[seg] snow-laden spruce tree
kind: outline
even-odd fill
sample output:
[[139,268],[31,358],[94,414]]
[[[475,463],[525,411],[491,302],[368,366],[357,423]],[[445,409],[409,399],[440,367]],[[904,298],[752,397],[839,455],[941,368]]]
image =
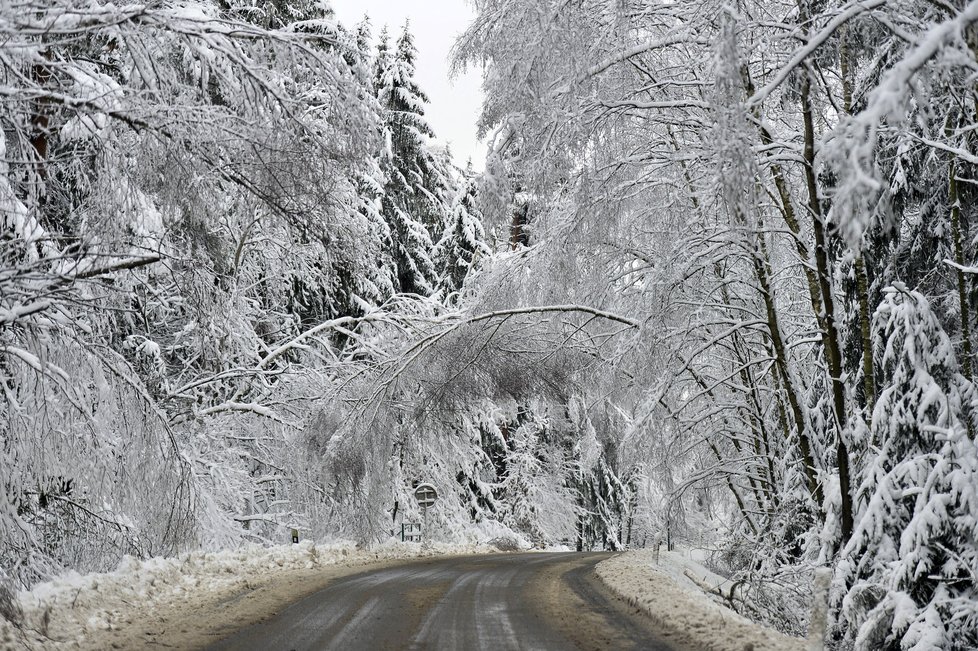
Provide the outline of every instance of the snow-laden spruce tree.
[[845,637],[861,650],[897,649],[919,651],[978,648],[978,452],[974,440],[978,395],[973,384],[963,377],[951,343],[923,295],[896,282],[886,290],[874,317],[875,349],[882,387],[872,418],[871,435],[876,454],[864,470],[858,494],[859,509],[853,536],[842,552],[836,580],[840,602],[839,622],[844,625]]
[[377,96],[384,114],[384,131],[386,148],[380,164],[387,178],[381,203],[381,211],[391,230],[399,291],[429,296],[435,289],[437,274],[432,257],[433,248],[432,233],[441,228],[446,210],[446,198],[450,192],[451,179],[443,161],[430,150],[428,142],[435,135],[424,116],[424,108],[428,98],[415,81],[415,61],[417,52],[407,24],[394,48],[390,50],[386,29],[381,33],[376,62],[375,84]]
[[381,211],[381,202],[384,192],[384,174],[381,168],[380,154],[383,149],[383,125],[382,110],[376,95],[373,81],[374,59],[372,52],[372,36],[370,19],[366,16],[355,27],[345,55],[350,66],[356,73],[361,101],[375,114],[372,127],[378,131],[378,148],[376,154],[366,160],[367,169],[359,174],[357,198],[359,202],[358,211],[365,219],[370,235],[369,241],[372,245],[368,252],[373,273],[354,287],[353,299],[368,304],[380,304],[394,293],[397,281],[394,265],[392,260],[393,244],[390,226]]
[[444,226],[444,230],[434,250],[434,256],[439,276],[439,285],[448,296],[460,290],[466,277],[480,258],[488,256],[491,252],[487,244],[481,214],[477,204],[477,185],[474,179],[468,179],[459,191]]

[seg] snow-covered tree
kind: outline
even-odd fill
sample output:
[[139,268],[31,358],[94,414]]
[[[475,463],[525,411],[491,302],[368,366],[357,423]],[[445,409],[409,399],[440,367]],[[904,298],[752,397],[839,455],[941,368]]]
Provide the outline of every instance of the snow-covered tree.
[[441,237],[436,245],[433,253],[439,276],[439,287],[448,295],[453,294],[461,289],[466,277],[475,266],[479,259],[492,254],[485,240],[485,234],[477,201],[477,182],[473,179],[468,179],[462,185],[446,219]]
[[197,545],[225,545],[246,535],[264,536],[301,518],[290,507],[291,478],[278,469],[303,396],[320,393],[325,376],[316,365],[296,373],[300,356],[292,343],[306,327],[348,309],[348,297],[381,275],[376,259],[354,255],[373,227],[356,209],[357,180],[370,173],[369,153],[379,151],[379,127],[372,93],[339,50],[339,33],[324,5],[299,3],[268,26],[251,12],[204,2],[187,6],[105,7],[67,0],[0,8],[3,63],[12,82],[6,86],[2,180],[4,236],[0,241],[4,436],[0,449],[0,556],[5,570],[23,584],[65,568],[107,569],[123,554],[166,554]]
[[875,341],[882,388],[872,418],[873,457],[865,468],[859,490],[861,508],[854,535],[842,553],[837,580],[844,590],[841,610],[857,649],[969,649],[978,645],[978,497],[978,449],[973,438],[978,424],[978,392],[970,381],[963,377],[952,345],[922,294],[897,284],[887,289],[874,317]]
[[381,203],[381,211],[391,229],[399,291],[427,295],[434,292],[437,282],[437,273],[432,257],[433,244],[432,233],[439,233],[445,214],[445,198],[449,191],[451,180],[443,162],[429,147],[429,140],[435,135],[424,116],[424,107],[428,100],[414,78],[416,51],[407,23],[392,52],[385,31],[381,34],[376,61],[375,83],[377,96],[384,112],[384,133],[387,149],[381,159],[381,167],[387,178]]
[[[444,497],[430,517],[439,536],[459,540],[502,532],[543,544],[578,534],[582,546],[624,546],[636,518],[644,540],[713,541],[749,596],[739,608],[791,632],[805,630],[803,601],[815,566],[837,564],[835,627],[841,646],[911,648],[975,646],[975,464],[976,192],[978,4],[745,0],[734,5],[591,0],[482,0],[455,53],[456,66],[483,66],[485,102],[478,127],[492,149],[480,182],[454,168],[427,121],[413,38],[406,27],[394,44],[384,32],[373,56],[368,21],[347,31],[324,0],[199,0],[118,6],[74,0],[28,1],[0,6],[3,124],[0,149],[0,573],[27,584],[65,568],[103,569],[125,553],[144,555],[275,539],[295,524],[367,543],[385,538],[398,519],[418,515],[410,495],[414,481],[433,481]],[[484,226],[500,244],[490,256]]]

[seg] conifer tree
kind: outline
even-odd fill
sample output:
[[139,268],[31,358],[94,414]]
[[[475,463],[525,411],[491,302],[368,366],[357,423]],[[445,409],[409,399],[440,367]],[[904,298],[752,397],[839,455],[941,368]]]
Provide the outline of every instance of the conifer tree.
[[360,264],[365,264],[364,273],[346,275],[350,282],[346,313],[359,313],[366,305],[378,305],[394,293],[397,281],[391,259],[392,243],[390,227],[381,212],[381,202],[384,192],[384,175],[381,169],[380,158],[383,141],[383,122],[380,105],[375,95],[372,74],[373,59],[371,52],[371,21],[366,15],[348,36],[344,45],[344,57],[359,86],[358,98],[369,110],[370,119],[362,128],[376,133],[377,147],[375,154],[367,158],[357,178],[356,210],[366,227],[365,238],[357,254]]
[[477,187],[474,179],[468,179],[459,191],[450,212],[441,237],[434,250],[434,254],[439,276],[439,286],[444,289],[446,295],[450,295],[460,290],[466,277],[481,257],[488,256],[491,251],[486,243],[481,213],[476,203]]
[[883,380],[872,421],[872,438],[879,451],[864,471],[858,497],[862,506],[852,538],[842,553],[838,576],[847,584],[841,611],[857,649],[962,649],[978,647],[978,555],[974,543],[978,510],[978,455],[974,444],[976,388],[961,374],[952,344],[923,295],[896,283],[886,291],[874,318],[878,367]]
[[387,150],[382,158],[382,168],[387,178],[381,207],[393,237],[393,255],[397,269],[398,289],[403,292],[431,295],[435,288],[437,275],[432,258],[432,233],[442,225],[445,211],[444,198],[448,184],[444,169],[428,146],[428,140],[435,135],[424,117],[424,107],[428,100],[414,79],[416,51],[407,23],[394,51],[390,51],[386,29],[381,34],[376,63],[375,87],[384,115],[385,138]]

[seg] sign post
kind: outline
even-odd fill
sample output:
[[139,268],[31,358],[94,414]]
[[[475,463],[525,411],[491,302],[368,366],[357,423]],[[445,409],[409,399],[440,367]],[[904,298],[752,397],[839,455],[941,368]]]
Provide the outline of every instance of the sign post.
[[421,483],[415,488],[414,495],[418,503],[422,510],[423,521],[422,538],[422,547],[427,546],[428,542],[427,509],[434,505],[438,497],[437,490],[431,484],[425,483]]

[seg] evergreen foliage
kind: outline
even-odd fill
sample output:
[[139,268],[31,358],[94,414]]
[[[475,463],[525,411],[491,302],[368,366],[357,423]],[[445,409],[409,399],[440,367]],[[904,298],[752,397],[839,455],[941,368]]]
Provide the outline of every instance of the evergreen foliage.
[[428,100],[414,79],[416,50],[408,25],[406,23],[394,49],[390,51],[385,29],[381,35],[376,63],[375,83],[376,93],[384,114],[384,137],[386,148],[381,160],[381,167],[387,179],[380,208],[392,233],[395,263],[399,291],[427,296],[435,292],[437,273],[432,257],[433,247],[432,235],[444,221],[445,197],[450,190],[451,181],[444,164],[429,148],[428,141],[435,135],[424,117],[424,107]]
[[978,646],[978,552],[974,544],[978,521],[978,449],[974,441],[978,395],[973,384],[962,376],[950,341],[922,295],[899,284],[887,289],[874,317],[877,357],[881,378],[881,392],[872,419],[871,435],[875,454],[865,470],[859,492],[863,508],[853,536],[842,553],[839,575],[847,587],[841,608],[858,649],[966,649]]
[[474,268],[480,258],[486,258],[491,254],[487,244],[476,196],[477,186],[474,180],[468,179],[463,184],[448,214],[441,237],[435,247],[433,252],[439,275],[439,285],[446,295],[454,294],[462,288],[465,279]]
[[479,127],[491,146],[485,176],[459,171],[435,140],[417,78],[415,42],[407,24],[393,43],[384,28],[374,50],[369,20],[347,30],[320,0],[196,0],[119,6],[74,0],[0,4],[0,65],[4,70],[0,173],[0,597],[65,570],[108,570],[125,554],[148,556],[280,540],[294,526],[316,537],[382,541],[420,513],[410,491],[419,480],[435,484],[443,497],[430,513],[433,536],[456,541],[506,535],[537,545],[574,541],[582,549],[674,542],[717,550],[715,561],[742,586],[731,605],[791,633],[805,632],[811,574],[821,564],[835,569],[832,645],[840,649],[962,649],[978,647],[978,430],[976,138],[977,3],[799,2],[787,8],[756,0],[731,6],[623,1],[483,0],[455,52],[455,64],[484,66],[485,101]]

